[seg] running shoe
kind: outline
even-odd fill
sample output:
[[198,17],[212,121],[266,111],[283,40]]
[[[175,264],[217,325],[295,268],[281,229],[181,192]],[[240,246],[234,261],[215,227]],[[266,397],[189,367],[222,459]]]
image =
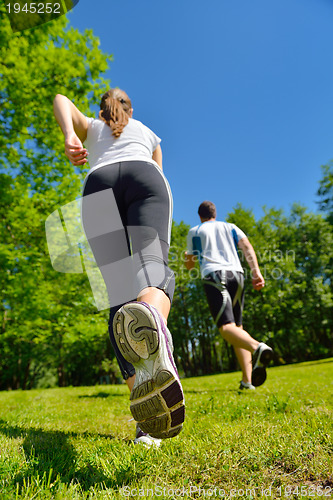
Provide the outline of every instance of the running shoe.
[[178,373],[173,359],[169,336],[171,336],[166,327],[163,320],[155,308],[143,302],[130,302],[121,307],[114,316],[113,327],[114,335],[120,351],[126,360],[134,365],[136,372],[136,379],[130,397],[130,411],[142,431],[153,437],[162,439],[174,437],[181,431],[185,416],[185,406],[183,392]]
[[240,381],[240,385],[239,389],[242,390],[246,389],[251,390],[255,390],[255,386],[250,383],[246,383],[242,381]]
[[252,385],[256,387],[261,385],[265,382],[267,375],[266,368],[269,363],[273,358],[273,350],[268,346],[264,343],[259,343],[259,345],[252,355]]
[[147,447],[159,447],[161,443],[161,439],[158,439],[153,437],[148,434],[143,432],[140,428],[138,424],[136,426],[136,436],[134,440],[135,445],[136,444],[142,444]]

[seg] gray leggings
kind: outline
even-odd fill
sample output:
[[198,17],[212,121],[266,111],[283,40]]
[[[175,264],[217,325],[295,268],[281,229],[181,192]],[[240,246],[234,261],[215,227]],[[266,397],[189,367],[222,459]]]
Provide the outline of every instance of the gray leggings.
[[172,217],[172,198],[169,185],[161,170],[153,164],[145,161],[126,161],[100,167],[88,175],[85,184],[82,203],[82,220],[85,232],[97,264],[102,274],[108,292],[110,304],[109,333],[123,377],[126,379],[135,373],[134,367],[123,358],[115,343],[112,326],[113,317],[118,309],[125,303],[136,299],[140,291],[150,285],[163,290],[172,303],[175,284],[174,275],[168,266],[168,258]]

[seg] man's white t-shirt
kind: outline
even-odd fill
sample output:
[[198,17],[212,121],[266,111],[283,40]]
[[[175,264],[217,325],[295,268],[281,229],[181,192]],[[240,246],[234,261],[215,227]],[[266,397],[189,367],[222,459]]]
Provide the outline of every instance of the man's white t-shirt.
[[153,153],[161,141],[159,137],[146,126],[137,120],[130,118],[121,135],[117,138],[112,135],[112,129],[102,120],[87,117],[88,123],[87,138],[85,142],[85,146],[90,154],[88,158],[90,166],[89,174],[97,168],[114,163],[125,161],[147,161],[156,164],[152,158]]
[[244,232],[234,224],[220,221],[207,221],[190,229],[187,238],[187,252],[191,255],[197,255],[199,260],[202,278],[210,273],[222,269],[244,272],[240,262],[237,251],[238,241],[247,236]]

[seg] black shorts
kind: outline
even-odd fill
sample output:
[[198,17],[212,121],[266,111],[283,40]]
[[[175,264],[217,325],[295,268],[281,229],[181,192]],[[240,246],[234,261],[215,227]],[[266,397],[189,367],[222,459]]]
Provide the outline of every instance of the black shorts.
[[172,302],[174,290],[174,275],[168,266],[168,258],[172,218],[172,199],[170,187],[161,170],[154,164],[143,161],[126,161],[100,167],[88,175],[84,188],[82,202],[82,223],[96,262],[102,274],[108,293],[110,306],[109,333],[123,377],[126,379],[135,373],[134,367],[124,359],[115,343],[112,326],[113,318],[117,310],[125,303],[136,299],[140,291],[148,286],[162,289]]
[[202,281],[207,298],[210,310],[215,322],[219,329],[223,324],[234,323],[238,326],[242,326],[242,314],[244,303],[244,278],[243,273],[235,271],[226,270],[219,270],[205,276]]

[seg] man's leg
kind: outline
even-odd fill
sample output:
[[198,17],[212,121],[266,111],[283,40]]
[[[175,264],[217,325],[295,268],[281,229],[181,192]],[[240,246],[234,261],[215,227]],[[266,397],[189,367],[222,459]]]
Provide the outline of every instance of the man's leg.
[[[241,348],[235,347],[234,346],[234,350],[240,366],[242,373],[242,382],[245,384],[251,384],[252,366],[252,357],[251,353],[247,350]],[[239,325],[239,328],[243,329],[243,325]]]
[[273,352],[271,348],[262,342],[260,343],[251,337],[246,331],[239,327],[234,323],[229,323],[221,326],[219,329],[223,338],[237,349],[248,351],[252,359],[252,365],[251,382],[253,386],[258,386],[263,384],[266,379],[266,368],[273,357]]
[[252,355],[259,345],[259,342],[254,339],[240,326],[238,326],[233,322],[222,325],[219,329],[223,338],[233,346],[242,372],[242,382],[251,384],[252,374]]
[[249,351],[251,354],[258,348],[259,342],[252,338],[243,328],[236,325],[236,323],[242,325],[242,316],[244,289],[244,281],[242,273],[221,270],[210,274],[204,280],[204,288],[212,315],[216,323],[223,338],[235,348],[240,348]]
[[[260,343],[249,335],[243,328],[236,325],[236,322],[241,325],[241,316],[243,305],[243,274],[230,271],[220,270],[210,274],[204,278],[203,283],[209,306],[213,317],[223,338],[235,348],[247,351],[252,358],[252,365],[251,381],[252,385],[257,386],[261,385],[266,379],[266,367],[272,358],[273,354],[272,349],[262,342]],[[248,360],[248,355],[240,352],[241,362]]]
[[235,348],[240,348],[249,351],[251,355],[256,350],[259,345],[259,342],[251,337],[243,328],[239,327],[234,323],[228,323],[221,326],[219,330],[223,338],[228,342]]
[[234,348],[242,373],[242,381],[246,384],[251,384],[252,364],[252,357],[250,352],[246,350],[241,348],[236,347]]

